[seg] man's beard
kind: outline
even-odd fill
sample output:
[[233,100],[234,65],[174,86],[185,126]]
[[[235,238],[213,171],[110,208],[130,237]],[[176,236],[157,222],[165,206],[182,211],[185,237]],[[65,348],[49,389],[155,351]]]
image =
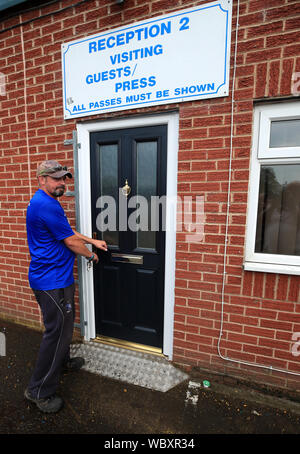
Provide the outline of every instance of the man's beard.
[[61,187],[57,188],[50,194],[56,197],[60,197],[64,194],[65,190],[65,187]]

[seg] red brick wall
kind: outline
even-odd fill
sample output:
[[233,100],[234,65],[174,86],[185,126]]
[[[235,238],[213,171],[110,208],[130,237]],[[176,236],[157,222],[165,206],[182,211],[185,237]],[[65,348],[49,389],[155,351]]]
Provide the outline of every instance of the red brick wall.
[[[300,329],[300,277],[243,271],[245,231],[253,117],[253,101],[262,98],[290,97],[292,74],[300,69],[299,49],[300,15],[300,2],[271,1],[241,1],[240,9],[233,125],[233,152],[227,259],[224,304],[224,324],[220,347],[222,356],[236,360],[300,373],[299,359],[291,354],[292,334]],[[225,99],[180,105],[180,110],[179,195],[205,195],[205,236],[202,244],[185,244],[184,235],[178,237],[179,245],[177,255],[175,331],[175,359],[180,362],[193,364],[222,372],[232,373],[269,383],[299,387],[299,376],[286,375],[223,360],[216,352],[220,331],[224,250],[230,144],[231,112],[231,96]],[[234,50],[236,16],[233,20],[232,55]]]
[[[61,44],[65,42],[139,20],[202,4],[207,1],[125,0],[124,5],[117,5],[114,0],[92,0],[52,15],[59,8],[74,4],[75,0],[67,0],[14,17],[0,24],[0,32],[14,26],[0,34],[0,69],[6,76],[6,95],[1,97],[0,148],[0,314],[28,323],[40,323],[40,314],[27,281],[29,257],[26,240],[25,215],[28,200],[36,188],[35,170],[38,162],[50,157],[72,166],[72,147],[63,145],[64,140],[70,138],[77,121],[63,119],[61,60]],[[244,272],[242,268],[244,251],[250,153],[251,149],[254,99],[291,97],[291,74],[300,70],[300,2],[291,0],[241,0],[238,38],[233,133],[233,152],[227,271],[225,284],[223,337],[220,345],[222,355],[234,359],[300,373],[299,361],[291,354],[292,334],[300,331],[299,277],[264,273]],[[298,387],[299,377],[289,374],[278,373],[221,359],[216,351],[220,331],[221,303],[231,124],[231,91],[229,97],[134,110],[135,114],[178,108],[180,118],[178,196],[203,195],[205,202],[205,220],[204,241],[197,244],[186,243],[184,233],[178,233],[174,345],[174,361],[246,377],[281,386]],[[75,225],[74,198],[64,198],[64,206],[73,225]],[[235,40],[237,1],[234,2],[231,66],[231,83]],[[18,23],[49,14],[19,28]],[[129,116],[129,110],[104,117]],[[26,104],[24,93],[24,76],[26,80]],[[25,73],[22,53],[22,46],[25,54]]]

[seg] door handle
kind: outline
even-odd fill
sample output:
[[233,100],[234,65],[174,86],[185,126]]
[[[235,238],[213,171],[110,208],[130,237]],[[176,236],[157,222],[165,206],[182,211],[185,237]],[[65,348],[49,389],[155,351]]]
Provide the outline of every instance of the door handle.
[[143,264],[143,256],[139,255],[125,254],[116,253],[112,253],[111,255],[112,257],[112,261],[115,262],[119,262],[137,264]]
[[128,181],[126,178],[125,183],[125,184],[122,188],[122,192],[124,196],[128,197],[128,195],[129,195],[131,191],[131,187],[128,185]]

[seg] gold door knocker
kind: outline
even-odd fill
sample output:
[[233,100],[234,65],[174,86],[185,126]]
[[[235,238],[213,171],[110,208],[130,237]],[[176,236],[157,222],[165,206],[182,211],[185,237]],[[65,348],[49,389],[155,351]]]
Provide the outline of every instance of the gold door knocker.
[[126,178],[125,183],[125,184],[122,189],[122,192],[124,196],[128,197],[128,195],[129,195],[131,191],[131,187],[128,185],[128,181]]

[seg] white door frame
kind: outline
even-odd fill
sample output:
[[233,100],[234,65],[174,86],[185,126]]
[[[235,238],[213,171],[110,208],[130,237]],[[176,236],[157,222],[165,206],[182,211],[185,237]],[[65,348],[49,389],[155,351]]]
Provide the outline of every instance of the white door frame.
[[[173,350],[173,334],[175,287],[175,266],[176,244],[176,211],[177,189],[177,168],[179,117],[178,112],[165,114],[109,120],[105,121],[99,120],[94,122],[77,124],[78,142],[81,146],[78,150],[78,166],[80,217],[81,234],[92,237],[91,210],[91,186],[90,163],[90,133],[99,131],[160,125],[167,125],[168,129],[167,150],[167,190],[165,268],[164,311],[164,323],[163,354],[172,360]],[[81,278],[83,300],[81,305],[84,313],[80,315],[84,321],[84,337],[87,341],[96,337],[95,323],[93,273],[87,270],[85,260],[81,257],[82,263],[80,280]]]

